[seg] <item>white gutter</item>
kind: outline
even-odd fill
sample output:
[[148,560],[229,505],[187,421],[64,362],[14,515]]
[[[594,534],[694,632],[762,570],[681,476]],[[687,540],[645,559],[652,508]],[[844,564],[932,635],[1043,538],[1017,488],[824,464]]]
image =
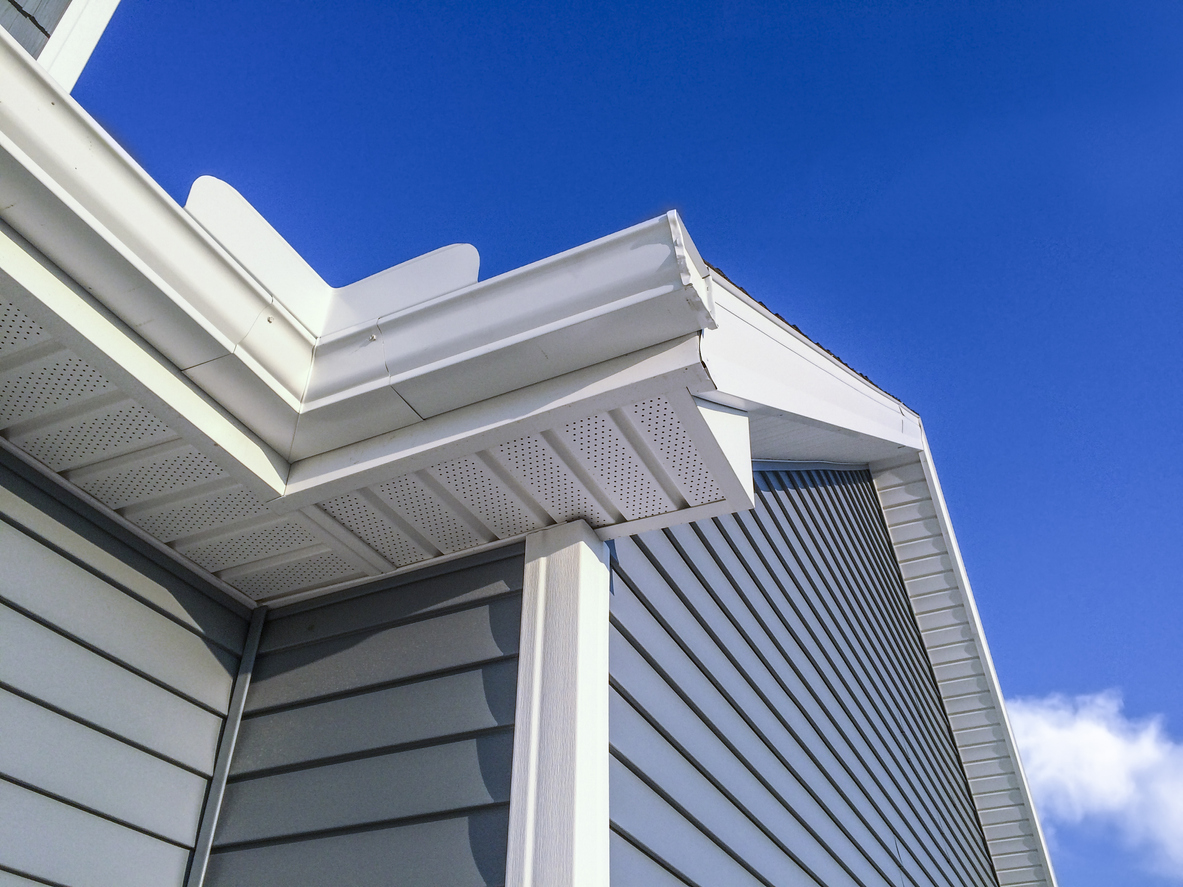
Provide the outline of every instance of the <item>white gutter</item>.
[[[301,460],[714,325],[708,273],[675,212],[487,281],[442,292],[475,276],[475,254],[453,247],[341,289],[324,288],[323,304],[317,304],[317,277],[232,189],[202,180],[194,190],[192,215],[180,207],[5,33],[0,48],[0,217],[285,459]],[[346,329],[332,330],[364,309],[376,313]],[[291,292],[269,292],[263,280],[278,288],[296,281]]]

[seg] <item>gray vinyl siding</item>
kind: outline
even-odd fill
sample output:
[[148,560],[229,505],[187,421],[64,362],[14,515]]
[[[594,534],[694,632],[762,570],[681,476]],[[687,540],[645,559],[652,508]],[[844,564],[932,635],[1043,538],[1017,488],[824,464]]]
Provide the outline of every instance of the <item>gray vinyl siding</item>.
[[81,503],[32,476],[26,468],[4,456],[0,470],[0,744],[0,884],[41,883],[121,887],[181,885],[186,873],[245,636],[245,611],[215,600],[206,588]]
[[518,545],[459,560],[325,602],[317,601],[278,611],[265,623],[205,882],[209,885],[415,885],[498,885],[504,882],[524,552]]
[[72,0],[0,0],[0,26],[9,32],[23,48],[35,58],[39,56]]
[[981,829],[891,547],[869,472],[813,470],[756,473],[757,503],[753,511],[619,540],[614,545],[610,640],[611,866],[613,885],[783,885],[955,887],[996,884]]

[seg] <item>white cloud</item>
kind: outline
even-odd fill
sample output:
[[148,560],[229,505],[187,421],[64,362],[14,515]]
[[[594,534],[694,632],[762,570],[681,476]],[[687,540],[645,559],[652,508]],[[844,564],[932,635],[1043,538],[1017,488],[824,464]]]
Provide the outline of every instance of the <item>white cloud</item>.
[[1008,701],[1007,707],[1036,805],[1044,823],[1076,824],[1088,820],[1114,825],[1130,845],[1147,853],[1150,866],[1162,874],[1183,880],[1183,744],[1176,743],[1165,733],[1161,717],[1135,721],[1124,716],[1119,692],[1110,691],[1071,698],[1056,694],[1042,699],[1021,698]]

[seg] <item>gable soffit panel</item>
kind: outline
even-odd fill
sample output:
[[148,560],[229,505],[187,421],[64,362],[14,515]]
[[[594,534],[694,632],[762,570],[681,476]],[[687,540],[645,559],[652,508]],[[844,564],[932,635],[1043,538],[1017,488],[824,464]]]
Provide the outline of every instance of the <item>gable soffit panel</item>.
[[870,465],[888,530],[968,781],[1000,884],[1010,887],[1056,887],[1055,877],[1007,716],[1001,691],[931,458],[926,445],[922,452]]

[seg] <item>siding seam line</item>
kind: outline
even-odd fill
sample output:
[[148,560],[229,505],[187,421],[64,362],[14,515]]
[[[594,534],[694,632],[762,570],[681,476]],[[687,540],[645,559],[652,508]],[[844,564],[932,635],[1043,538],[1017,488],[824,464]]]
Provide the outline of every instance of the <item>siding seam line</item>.
[[224,712],[167,684],[150,674],[118,658],[101,648],[71,633],[18,603],[0,595],[0,604],[9,608],[69,641],[91,652],[150,683],[173,694],[182,700],[222,719],[226,718]]
[[0,780],[81,811],[98,818],[180,849],[188,851],[191,846],[116,816],[23,780],[7,773],[0,772]]
[[201,887],[204,882],[233,754],[254,666],[255,658],[268,610],[266,606],[260,606],[253,611],[247,637],[223,727],[213,774],[209,781],[198,833],[185,880],[186,887]]

